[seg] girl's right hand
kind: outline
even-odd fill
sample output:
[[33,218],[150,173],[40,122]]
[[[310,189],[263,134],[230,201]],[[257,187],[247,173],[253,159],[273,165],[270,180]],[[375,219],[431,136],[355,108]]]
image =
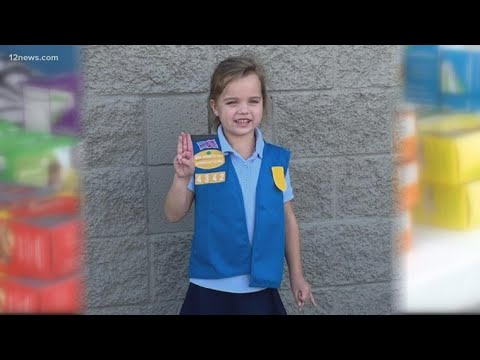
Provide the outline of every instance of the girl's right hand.
[[190,179],[194,172],[195,167],[194,164],[193,150],[193,146],[190,134],[182,132],[181,133],[178,140],[177,150],[177,154],[174,160],[174,167],[176,175],[180,178],[185,178]]

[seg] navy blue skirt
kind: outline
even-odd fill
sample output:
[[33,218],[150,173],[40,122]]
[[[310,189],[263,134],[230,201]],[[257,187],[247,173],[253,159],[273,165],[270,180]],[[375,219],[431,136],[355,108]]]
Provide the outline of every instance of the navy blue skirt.
[[277,289],[265,289],[257,292],[249,293],[231,293],[214,290],[206,288],[190,283],[184,302],[180,311],[180,315],[287,315],[286,311],[283,304]]

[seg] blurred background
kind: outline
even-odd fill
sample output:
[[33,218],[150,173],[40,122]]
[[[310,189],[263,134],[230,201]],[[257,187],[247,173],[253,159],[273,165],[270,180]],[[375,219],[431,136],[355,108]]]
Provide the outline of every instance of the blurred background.
[[397,209],[397,247],[402,275],[402,291],[397,304],[400,311],[412,313],[480,313],[480,213],[480,45],[410,45],[402,48],[403,100],[396,109],[394,130],[395,168],[394,179]]
[[[267,69],[274,116],[261,126],[266,139],[292,149],[292,182],[296,199],[295,205],[301,233],[304,268],[319,306],[306,308],[301,314],[360,314],[480,312],[480,176],[480,45],[321,45],[315,46],[195,45],[115,46],[0,46],[0,313],[177,314],[188,284],[187,272],[194,209],[181,223],[167,223],[161,208],[172,179],[176,136],[181,130],[199,134],[208,132],[207,101],[209,78],[216,64],[226,56],[250,52],[262,59]],[[280,291],[289,314],[297,314],[286,274]],[[84,186],[79,186],[79,147],[82,151]],[[83,112],[80,132],[80,107]]]
[[[1,46],[2,60],[0,68],[0,206],[1,211],[0,252],[0,312],[9,313],[166,314],[178,314],[188,285],[188,261],[193,228],[193,211],[179,223],[169,224],[163,216],[163,202],[173,176],[172,160],[175,153],[175,140],[180,130],[198,134],[208,133],[207,102],[209,80],[216,63],[228,56],[251,52],[264,62],[268,75],[268,87],[273,105],[273,116],[261,125],[265,139],[292,149],[291,173],[295,196],[295,208],[301,232],[304,269],[319,305],[299,312],[293,301],[286,272],[280,292],[289,314],[389,314],[398,310],[392,305],[397,296],[395,285],[400,274],[393,269],[392,227],[396,227],[392,175],[392,114],[402,91],[402,47],[397,45],[301,45],[279,46],[241,45],[138,45],[129,46]],[[82,148],[82,194],[78,186],[78,146]],[[79,138],[79,86],[82,90],[82,139]],[[411,155],[410,160],[416,159],[416,145],[409,144]],[[403,207],[410,210],[415,200],[413,195]],[[406,132],[412,131],[412,121],[406,121]],[[411,214],[404,210],[404,221],[407,225]],[[85,238],[83,243],[82,213],[85,220]],[[83,293],[83,272],[85,276],[85,297]]]
[[50,313],[71,314],[83,312],[83,277],[82,273],[83,223],[80,208],[78,149],[80,144],[80,121],[79,117],[80,85],[79,53],[76,46],[0,45],[0,313]]

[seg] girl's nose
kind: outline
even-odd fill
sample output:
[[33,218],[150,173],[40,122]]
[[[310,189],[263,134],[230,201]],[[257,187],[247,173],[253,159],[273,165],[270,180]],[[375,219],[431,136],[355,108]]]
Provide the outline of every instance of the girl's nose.
[[245,104],[244,104],[240,106],[239,113],[244,114],[248,113],[248,106]]

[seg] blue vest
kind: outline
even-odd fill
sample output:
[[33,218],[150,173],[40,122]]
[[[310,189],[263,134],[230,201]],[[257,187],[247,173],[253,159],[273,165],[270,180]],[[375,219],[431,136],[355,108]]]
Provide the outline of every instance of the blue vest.
[[[193,143],[195,156],[205,159],[207,165],[198,165],[196,158],[195,179],[195,233],[193,238],[189,274],[191,278],[216,279],[248,274],[251,276],[250,287],[279,288],[282,280],[285,251],[285,225],[283,193],[275,184],[271,167],[282,166],[286,175],[291,153],[285,149],[265,142],[261,166],[256,191],[255,218],[255,227],[252,245],[249,243],[242,190],[229,154],[224,157],[225,162],[219,166],[214,162],[208,160],[208,156],[201,156],[211,150],[219,150],[222,154],[218,137],[212,135],[218,148],[200,149],[197,141]],[[220,152],[214,151],[219,159]],[[210,169],[208,164],[215,167]]]

